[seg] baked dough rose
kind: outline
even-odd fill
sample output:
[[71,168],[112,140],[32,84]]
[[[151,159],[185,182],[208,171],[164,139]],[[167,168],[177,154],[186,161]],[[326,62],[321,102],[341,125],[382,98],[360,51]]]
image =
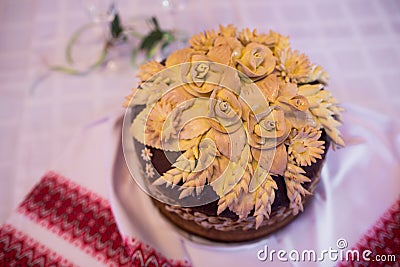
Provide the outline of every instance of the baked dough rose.
[[228,89],[222,88],[217,88],[212,94],[210,98],[210,108],[209,121],[211,126],[218,150],[225,156],[234,161],[237,161],[246,142],[245,130],[241,119],[242,113],[242,107],[237,95]]
[[242,124],[241,115],[242,117],[242,109],[241,104],[237,96],[231,91],[227,89],[222,88],[215,89],[210,98],[210,116],[213,127],[217,130],[223,133],[230,133],[236,131]]
[[273,148],[279,145],[286,139],[290,132],[290,124],[286,121],[284,117],[284,113],[282,109],[274,105],[269,113],[259,116],[258,121],[254,114],[250,114],[249,119],[247,125],[248,141],[251,146],[255,148],[262,149],[268,149]]
[[289,121],[294,128],[300,129],[307,126],[310,122],[309,116],[307,112],[310,106],[307,98],[299,94],[298,93],[298,86],[294,83],[289,83],[282,80],[278,78],[274,73],[262,80],[255,83],[261,91],[272,105],[278,106],[284,111],[285,115],[285,119]]
[[202,97],[208,97],[216,86],[220,84],[222,79],[225,77],[226,67],[227,66],[231,65],[233,51],[227,44],[221,43],[220,45],[209,50],[206,56],[205,54],[194,53],[188,50],[186,60],[181,66],[182,81],[184,82],[184,86],[189,93],[195,96]]
[[287,153],[283,143],[290,133],[290,123],[285,119],[283,110],[276,106],[274,106],[269,113],[259,116],[258,121],[254,114],[250,114],[247,126],[248,142],[251,147],[251,151],[254,158],[259,162],[260,166],[274,174],[282,174],[286,168],[287,158]]
[[247,44],[240,58],[236,60],[237,65],[237,69],[241,71],[250,78],[254,80],[257,80],[262,78],[269,74],[274,70],[276,62],[271,50],[266,46],[261,44],[250,42],[252,43]]
[[184,63],[182,66],[182,76],[185,88],[187,92],[195,96],[203,97],[209,96],[216,86],[220,82],[221,76],[221,70],[219,69],[217,64],[213,64],[206,56],[202,55],[193,55],[188,63]]
[[[216,38],[215,43],[214,42],[215,47],[226,47],[230,49],[231,53],[231,57],[235,57],[240,56],[241,50],[243,49],[243,45],[235,38],[233,37],[224,37],[220,36]],[[210,52],[213,53],[212,49]]]

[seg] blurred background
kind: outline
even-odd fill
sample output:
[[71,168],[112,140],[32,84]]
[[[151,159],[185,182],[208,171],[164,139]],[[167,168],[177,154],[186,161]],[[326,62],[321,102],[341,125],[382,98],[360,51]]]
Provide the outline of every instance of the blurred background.
[[[83,75],[71,75],[61,71],[50,71],[51,66],[66,66],[65,54],[68,43],[75,32],[84,25],[95,22],[98,27],[83,33],[88,42],[75,43],[80,56],[77,65],[89,65],[96,60],[103,46],[109,22],[113,19],[117,9],[122,25],[130,25],[136,32],[146,31],[145,19],[155,15],[161,28],[167,30],[177,30],[189,36],[207,29],[217,29],[219,25],[232,23],[240,29],[244,27],[257,28],[259,32],[267,32],[271,29],[291,37],[292,47],[308,55],[312,62],[322,65],[331,77],[329,88],[345,107],[365,109],[384,117],[393,118],[398,116],[400,100],[400,2],[396,0],[349,0],[341,1],[319,0],[300,1],[282,0],[277,1],[237,0],[202,1],[186,0],[119,0],[115,1],[41,0],[0,0],[0,224],[4,221],[29,190],[54,163],[77,131],[87,123],[104,114],[121,110],[124,98],[137,83],[136,75],[137,67],[132,61],[131,48],[118,45],[114,46],[101,66]],[[400,143],[398,123],[392,126],[398,147]],[[116,9],[110,10],[111,3],[116,3]],[[139,45],[134,39],[130,45]],[[143,60],[138,56],[133,61]]]

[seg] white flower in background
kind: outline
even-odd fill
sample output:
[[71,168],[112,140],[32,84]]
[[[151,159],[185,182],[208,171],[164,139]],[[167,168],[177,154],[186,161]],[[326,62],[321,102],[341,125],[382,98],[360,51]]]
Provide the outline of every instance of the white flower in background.
[[153,156],[153,155],[150,150],[150,149],[145,147],[145,148],[141,150],[141,157],[142,157],[144,161],[150,161],[152,156]]
[[147,163],[146,164],[146,169],[145,167],[146,176],[150,178],[154,177],[155,173],[154,169],[152,165],[153,164]]

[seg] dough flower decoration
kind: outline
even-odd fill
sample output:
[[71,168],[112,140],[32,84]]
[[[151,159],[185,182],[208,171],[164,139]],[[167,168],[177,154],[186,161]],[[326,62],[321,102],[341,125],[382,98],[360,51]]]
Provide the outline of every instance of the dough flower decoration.
[[311,63],[305,55],[291,49],[288,38],[272,31],[262,35],[253,30],[245,29],[239,32],[233,25],[221,26],[218,31],[207,31],[194,36],[189,40],[190,46],[171,53],[163,63],[149,62],[139,69],[140,86],[127,98],[129,108],[140,110],[134,118],[130,130],[135,139],[146,146],[141,155],[146,162],[151,155],[150,148],[180,153],[171,163],[171,168],[160,176],[146,172],[154,186],[177,188],[179,199],[199,199],[204,191],[213,192],[218,202],[218,215],[228,209],[237,214],[240,219],[255,218],[255,228],[264,225],[270,216],[278,184],[286,186],[290,209],[295,214],[302,210],[304,198],[308,193],[303,184],[310,181],[302,167],[309,166],[321,159],[326,147],[320,135],[327,134],[335,147],[345,146],[339,131],[341,109],[337,102],[325,88],[328,76],[320,66]]
[[139,65],[139,70],[137,76],[141,81],[145,81],[149,79],[164,69],[165,69],[165,66],[154,60],[147,62],[140,66]]
[[144,161],[150,161],[152,156],[153,156],[153,155],[150,149],[146,147],[142,149],[141,152],[141,156]]
[[260,79],[271,73],[274,69],[275,65],[275,59],[271,50],[267,46],[252,42],[247,44],[242,52],[242,54],[239,59],[236,60],[237,64],[237,69],[245,74],[246,76],[256,80]]
[[146,122],[145,131],[145,143],[150,145],[153,147],[162,148],[162,137],[169,138],[170,136],[163,135],[161,130],[166,122],[168,114],[173,111],[173,105],[169,102],[157,102],[147,118]]
[[321,136],[321,131],[311,127],[307,127],[299,130],[293,130],[292,136],[288,140],[288,150],[289,158],[294,161],[300,166],[309,166],[317,161],[317,159],[321,159],[325,148],[324,146],[324,142],[319,140]]
[[154,168],[150,163],[146,163],[145,171],[145,175],[150,178],[153,178],[155,176],[155,172]]
[[184,87],[188,93],[194,96],[209,96],[211,93],[219,83],[222,77],[222,71],[218,68],[219,66],[215,64],[211,64],[212,61],[203,55],[193,55],[190,59],[189,64],[184,64],[182,72],[183,72],[183,78],[185,83]]
[[278,64],[277,68],[280,70],[280,74],[286,81],[297,82],[302,82],[306,80],[310,76],[312,71],[310,62],[308,58],[305,54],[300,54],[299,50],[292,51],[291,47],[286,48],[277,50],[276,52],[278,59]]
[[196,50],[201,51],[208,51],[214,45],[214,41],[217,35],[214,30],[210,31],[206,31],[203,33],[199,33],[198,35],[194,35],[194,36],[190,38],[189,42],[191,46],[192,47]]

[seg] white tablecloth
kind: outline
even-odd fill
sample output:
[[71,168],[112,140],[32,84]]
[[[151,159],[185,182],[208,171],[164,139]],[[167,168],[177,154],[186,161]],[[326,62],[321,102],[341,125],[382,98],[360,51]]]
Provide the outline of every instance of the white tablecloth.
[[[167,27],[173,25],[193,34],[208,28],[217,28],[219,24],[233,23],[239,27],[258,28],[260,32],[272,29],[291,37],[292,46],[309,55],[312,61],[321,64],[331,76],[329,88],[346,108],[344,134],[349,146],[342,151],[329,153],[327,166],[322,174],[326,177],[335,177],[336,182],[328,185],[333,187],[358,185],[361,193],[373,191],[375,196],[362,194],[357,198],[357,192],[350,192],[337,199],[346,203],[356,216],[358,209],[376,209],[383,212],[399,194],[400,126],[398,115],[400,100],[400,48],[400,3],[395,0],[370,1],[364,0],[332,1],[325,0],[297,1],[186,1],[186,8],[173,14],[162,8],[161,0],[143,1],[122,1],[118,2],[121,11],[122,19],[137,16],[157,15],[161,24]],[[46,64],[63,64],[65,47],[70,35],[80,26],[89,21],[80,1],[15,1],[7,0],[0,3],[0,202],[7,205],[0,205],[0,224],[4,221],[42,174],[53,167],[55,162],[75,134],[83,125],[104,115],[120,110],[123,99],[136,84],[135,69],[122,59],[116,70],[102,69],[81,77],[70,76],[59,73],[52,73],[38,82],[47,73]],[[365,219],[372,223],[379,217],[378,212],[374,212]],[[341,227],[352,219],[342,218],[335,227]],[[367,183],[360,183],[360,176],[365,176]],[[384,184],[394,185],[387,189]]]

